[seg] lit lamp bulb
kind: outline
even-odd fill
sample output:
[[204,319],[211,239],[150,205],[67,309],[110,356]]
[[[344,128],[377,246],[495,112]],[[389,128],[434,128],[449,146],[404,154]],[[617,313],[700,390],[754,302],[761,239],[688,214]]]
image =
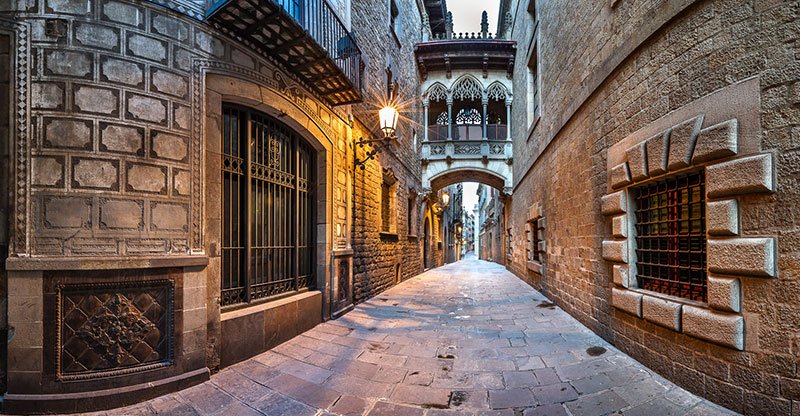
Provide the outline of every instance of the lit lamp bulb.
[[387,106],[379,111],[380,127],[384,134],[384,139],[389,139],[394,138],[398,119],[398,112],[393,106]]
[[443,206],[447,206],[449,203],[450,195],[446,192],[444,192],[441,197]]

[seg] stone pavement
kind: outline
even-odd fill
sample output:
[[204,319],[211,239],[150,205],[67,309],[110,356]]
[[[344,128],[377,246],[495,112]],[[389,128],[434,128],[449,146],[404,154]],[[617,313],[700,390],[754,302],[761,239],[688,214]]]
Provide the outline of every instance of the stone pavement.
[[677,387],[611,346],[497,264],[470,259],[421,274],[362,304],[342,318],[321,325],[253,359],[225,369],[204,384],[150,401],[110,412],[121,415],[322,415],[333,414],[356,415],[575,415],[724,415],[730,412]]

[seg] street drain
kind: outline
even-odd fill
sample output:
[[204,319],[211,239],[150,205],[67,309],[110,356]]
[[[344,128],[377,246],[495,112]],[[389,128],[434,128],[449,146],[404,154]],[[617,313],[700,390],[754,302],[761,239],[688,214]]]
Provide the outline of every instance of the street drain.
[[469,397],[469,393],[464,391],[451,391],[449,402],[450,406],[458,407],[462,405]]
[[599,346],[593,346],[586,349],[587,354],[593,357],[599,356],[603,354],[608,351],[604,348]]
[[453,359],[457,358],[453,355],[451,354],[440,354],[439,353],[438,358],[443,359]]
[[557,305],[551,302],[547,301],[541,301],[537,306],[537,307],[542,308],[554,309]]

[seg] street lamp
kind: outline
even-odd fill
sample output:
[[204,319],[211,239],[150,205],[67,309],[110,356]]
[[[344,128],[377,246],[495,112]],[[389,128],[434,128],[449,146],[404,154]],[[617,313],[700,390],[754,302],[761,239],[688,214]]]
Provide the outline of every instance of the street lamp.
[[[383,138],[375,138],[371,137],[367,139],[361,138],[354,143],[363,148],[364,144],[381,143],[388,143],[397,140],[396,131],[399,114],[397,109],[390,105],[388,105],[378,111],[380,129],[383,134]],[[373,159],[380,149],[377,147],[367,153],[365,159],[359,160],[356,156],[355,161],[355,166],[360,166],[363,171],[365,168],[365,163],[370,160]]]
[[448,206],[450,198],[450,196],[448,192],[443,192],[441,198],[443,207],[444,206]]
[[379,111],[380,127],[384,134],[384,139],[390,140],[395,137],[396,130],[398,118],[398,110],[391,106],[387,106]]

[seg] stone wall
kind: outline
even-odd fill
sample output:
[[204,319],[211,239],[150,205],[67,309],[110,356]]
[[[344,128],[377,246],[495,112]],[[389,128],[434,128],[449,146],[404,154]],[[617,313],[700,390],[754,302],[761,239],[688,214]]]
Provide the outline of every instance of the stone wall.
[[[515,183],[514,195],[508,206],[513,230],[514,257],[508,267],[600,335],[651,368],[688,389],[741,413],[786,415],[800,411],[800,376],[798,372],[800,303],[796,295],[798,272],[798,231],[797,218],[800,124],[800,33],[797,29],[800,11],[796,1],[652,1],[588,2],[570,10],[538,1],[542,117],[532,130],[527,129],[527,105],[517,105],[524,96],[529,48],[520,46],[515,73]],[[684,308],[684,333],[641,318],[640,310],[625,307],[621,299],[612,300],[612,287],[625,281],[614,273],[615,255],[602,242],[621,238],[623,232],[601,213],[601,197],[620,185],[611,168],[624,161],[618,154],[637,142],[635,137],[668,122],[668,129],[698,114],[683,114],[698,111],[702,114],[720,113],[719,117],[755,120],[755,127],[739,128],[738,157],[723,152],[723,161],[759,153],[772,161],[776,180],[773,193],[733,196],[738,202],[739,235],[777,241],[776,277],[768,279],[728,268],[718,269],[727,280],[741,283],[741,313],[721,314],[710,307]],[[744,322],[742,351],[689,335],[698,315],[705,319],[737,316]],[[526,267],[524,231],[533,206],[538,204],[547,221],[542,276]],[[516,17],[514,38],[528,46],[535,27],[526,11],[528,1],[510,2]],[[732,95],[724,92],[755,76],[756,93]],[[759,169],[738,170],[742,183],[754,182]],[[719,95],[697,110],[692,105],[715,91]],[[720,320],[703,324],[708,331],[717,331]],[[709,253],[709,266],[718,261],[718,253]],[[734,252],[727,263],[741,261]],[[770,167],[762,176],[772,179]],[[710,118],[701,127],[712,127]]]
[[[413,44],[420,40],[420,13],[415,0],[400,0],[398,4],[401,33],[393,34],[390,28],[388,2],[353,2],[352,25],[356,41],[367,58],[364,102],[353,106],[353,113],[358,122],[353,132],[353,141],[378,134],[377,112],[387,101],[387,68],[391,71],[398,88],[397,102],[402,116],[398,123],[398,140],[395,144],[379,145],[382,149],[377,158],[366,163],[365,169],[355,168],[353,172],[353,199],[354,299],[356,303],[366,300],[401,281],[419,274],[422,270],[420,237],[422,226],[423,197],[419,197],[421,175],[418,154],[414,146],[420,132],[420,110],[417,97],[419,81],[413,55]],[[381,233],[381,184],[385,172],[397,177],[394,202],[390,209],[397,228],[393,233]],[[410,229],[407,219],[408,199],[413,197],[416,215],[412,215],[415,223]],[[363,161],[369,148],[355,146],[355,156]]]

